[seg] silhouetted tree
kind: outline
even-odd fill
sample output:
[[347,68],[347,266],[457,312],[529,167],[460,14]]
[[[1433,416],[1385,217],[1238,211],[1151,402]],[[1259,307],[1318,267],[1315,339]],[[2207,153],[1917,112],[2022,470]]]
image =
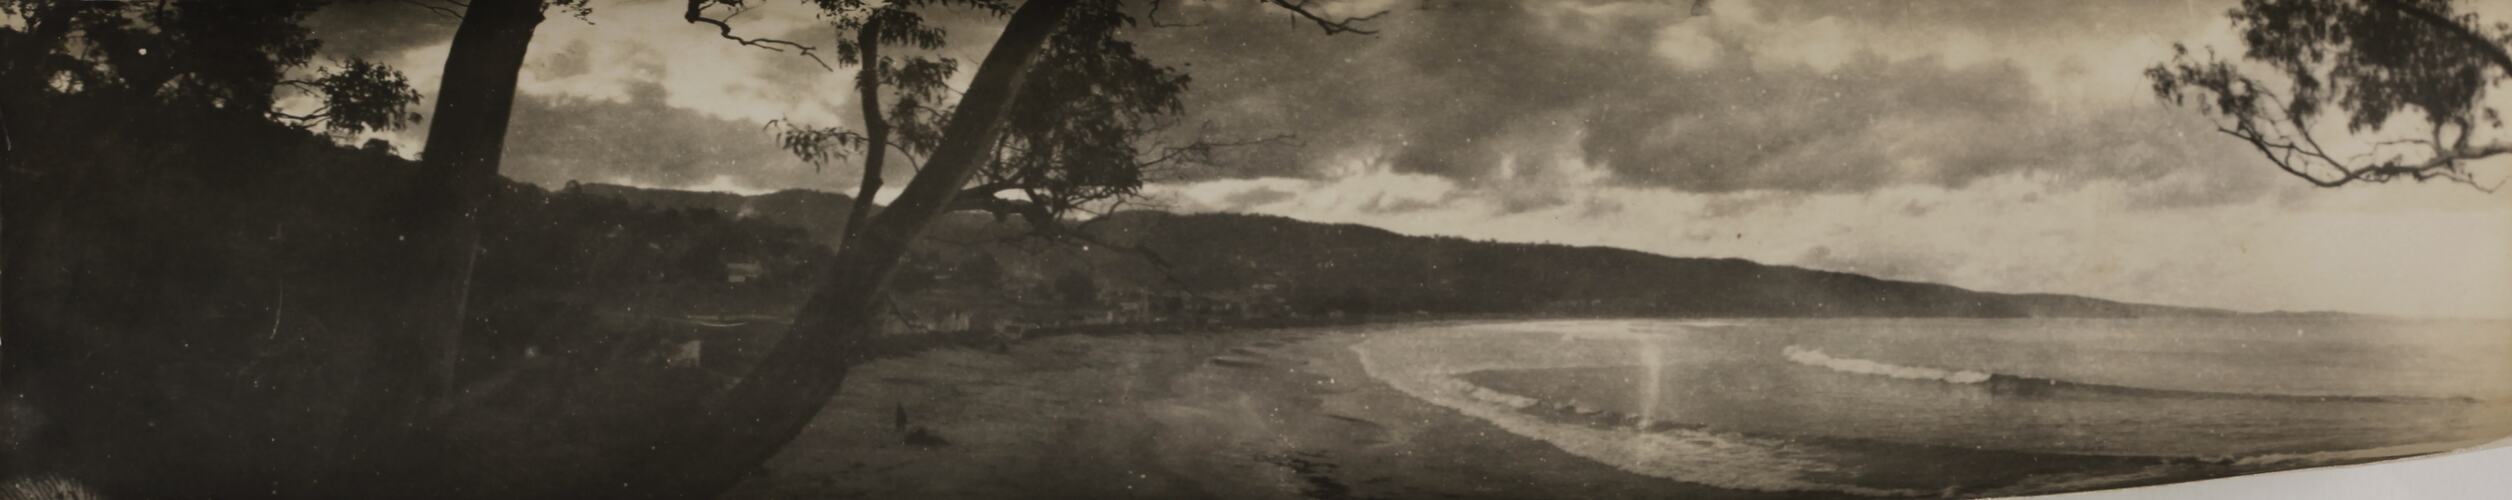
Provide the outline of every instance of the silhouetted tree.
[[[405,109],[418,98],[401,73],[383,65],[355,58],[299,79],[288,76],[307,67],[321,45],[302,24],[306,16],[329,2],[321,0],[283,0],[259,2],[174,2],[161,5],[136,2],[88,2],[45,0],[18,0],[0,4],[0,11],[19,18],[22,29],[0,31],[6,56],[0,60],[8,96],[26,99],[47,94],[105,95],[255,113],[344,133],[400,128],[420,118]],[[285,87],[315,96],[321,108],[297,115],[274,110],[274,96]],[[25,116],[36,110],[30,102],[16,104]]]
[[[2176,44],[2174,59],[2146,70],[2159,98],[2196,108],[2216,120],[2219,131],[2246,142],[2283,171],[2322,188],[2397,180],[2447,180],[2491,191],[2502,183],[2484,184],[2468,167],[2473,162],[2512,153],[2512,143],[2488,136],[2504,126],[2498,111],[2483,104],[2486,92],[2512,74],[2512,25],[2484,22],[2474,14],[2458,12],[2449,0],[2247,0],[2228,14],[2246,44],[2243,63],[2218,57],[2210,48],[2198,54]],[[2339,114],[2346,127],[2333,137],[2326,117]],[[2421,129],[2406,133],[2381,135],[2402,126]]]
[[395,198],[386,201],[383,223],[401,235],[407,261],[388,276],[405,300],[389,330],[378,332],[368,356],[371,369],[377,374],[363,391],[355,420],[376,426],[343,443],[352,456],[343,461],[343,476],[329,483],[343,496],[415,490],[416,485],[444,481],[453,465],[428,462],[435,457],[418,449],[452,408],[445,405],[454,383],[472,271],[477,261],[480,217],[501,181],[498,173],[519,71],[534,35],[550,7],[557,6],[583,14],[586,0],[473,0],[463,6],[436,94],[436,108],[416,177]]
[[[584,11],[582,0],[472,0],[466,3],[419,1],[439,13],[459,16],[420,161],[401,186],[377,196],[376,222],[358,229],[387,237],[389,260],[358,280],[387,285],[368,292],[394,300],[358,306],[376,318],[344,362],[359,370],[341,407],[351,431],[318,454],[329,469],[317,480],[287,483],[289,494],[334,497],[466,496],[529,497],[561,494],[631,497],[693,498],[714,496],[748,473],[796,434],[833,396],[851,365],[876,355],[869,344],[892,271],[926,226],[948,211],[1029,205],[1019,212],[1047,232],[1087,198],[1138,190],[1142,168],[1192,156],[1198,149],[1137,149],[1126,142],[1162,125],[1143,118],[1175,111],[1184,76],[1143,61],[1113,35],[1133,21],[1115,0],[916,2],[817,1],[839,26],[874,32],[857,40],[854,63],[889,67],[896,60],[877,56],[881,45],[939,46],[938,31],[915,31],[910,12],[933,6],[968,6],[1008,13],[1004,30],[956,100],[940,85],[950,64],[911,61],[875,71],[863,88],[876,104],[880,85],[901,89],[883,121],[896,125],[887,144],[926,157],[895,203],[856,225],[845,249],[832,258],[788,335],[740,381],[694,416],[656,415],[664,441],[620,462],[595,485],[578,478],[540,482],[535,470],[506,470],[453,429],[465,416],[453,382],[481,239],[481,219],[500,191],[498,170],[521,63],[539,26],[552,8]],[[400,108],[415,100],[398,72],[356,59],[335,70],[300,71],[317,48],[300,22],[320,2],[86,2],[13,1],[0,6],[21,21],[0,31],[7,126],[36,126],[47,98],[65,94],[139,96],[176,105],[258,115],[343,134],[402,126],[418,117]],[[709,8],[743,8],[742,2],[692,2],[689,21],[716,25],[740,44],[812,54],[800,44],[736,36]],[[11,326],[17,332],[19,298],[39,297],[42,287],[20,287],[21,252],[9,253]],[[321,93],[314,111],[277,113],[272,98],[282,89]],[[1346,23],[1307,13],[1304,3],[1275,2],[1333,32],[1352,31]],[[53,183],[24,183],[14,167],[8,185],[15,216],[19,194]],[[1026,113],[1077,113],[1083,124],[1026,119]],[[1042,107],[1022,105],[1024,91],[1075,102]],[[1129,164],[1076,166],[1073,161],[1129,157]],[[954,203],[966,192],[993,198],[979,205]],[[608,257],[654,263],[660,254]],[[24,240],[12,218],[11,250]],[[1007,133],[1022,137],[1017,146],[1001,146]],[[970,190],[982,172],[988,190]]]
[[[1015,189],[1052,189],[1054,184],[1030,183],[1012,186],[970,185],[1002,158],[997,141],[1016,125],[1011,114],[1021,106],[1032,80],[1056,78],[1037,71],[1040,54],[1069,49],[1081,59],[1093,48],[1106,49],[1116,27],[1133,23],[1120,2],[1109,0],[1031,0],[1012,10],[1004,29],[938,132],[931,155],[888,208],[870,216],[839,254],[785,339],[723,398],[692,431],[656,455],[674,458],[658,462],[639,477],[652,479],[623,494],[672,498],[709,496],[724,490],[787,442],[807,424],[842,384],[850,367],[873,356],[869,339],[879,325],[877,308],[886,302],[887,283],[913,240],[933,221],[947,211],[1023,202],[1001,199],[965,206],[957,200]],[[1330,33],[1349,30],[1351,20],[1335,20],[1309,13],[1306,2],[1270,1],[1316,22]],[[835,16],[858,15],[865,1],[827,0],[819,4]],[[1125,66],[1094,66],[1079,74],[1101,79],[1119,76],[1095,72]],[[1050,179],[1058,176],[1043,172],[1010,176],[1014,179]],[[1070,165],[1038,161],[1027,168],[1062,169]],[[1139,57],[1128,50],[1114,56],[1130,61]]]
[[[883,185],[888,153],[894,148],[912,154],[928,153],[938,139],[938,122],[944,115],[927,106],[943,101],[948,92],[947,81],[957,70],[957,61],[946,57],[885,57],[881,52],[884,45],[930,50],[943,46],[945,31],[926,24],[917,9],[939,7],[967,7],[1000,14],[1008,11],[1009,5],[995,0],[925,0],[874,4],[855,0],[817,2],[834,20],[835,29],[855,34],[852,38],[840,37],[837,49],[839,65],[861,66],[855,78],[863,130],[858,132],[835,127],[816,127],[781,121],[780,141],[787,149],[816,166],[858,150],[864,155],[856,197],[844,227],[843,241],[853,240],[874,208],[874,199]],[[815,48],[777,40],[747,40],[730,35],[730,26],[703,16],[709,7],[747,8],[743,0],[689,0],[690,21],[719,25],[727,37],[760,47],[790,46],[809,56]],[[884,111],[881,90],[885,84],[899,91],[890,111]]]
[[[16,18],[13,26],[0,29],[0,118],[10,130],[31,130],[53,120],[94,124],[125,120],[196,120],[200,123],[235,123],[225,117],[255,116],[306,128],[318,127],[338,135],[407,126],[420,116],[405,109],[417,99],[398,70],[354,58],[335,68],[314,68],[312,58],[321,45],[302,24],[307,15],[328,2],[313,0],[250,2],[91,2],[64,0],[20,0],[0,3],[0,12]],[[79,289],[71,274],[93,274],[72,264],[91,251],[62,242],[66,214],[87,209],[74,200],[103,191],[118,190],[156,174],[136,168],[156,165],[143,161],[64,166],[66,162],[17,163],[22,144],[9,145],[6,188],[9,222],[5,297],[13,340],[12,356],[37,342],[15,341],[45,335],[69,335],[91,325],[57,323],[69,290]],[[311,96],[321,107],[304,113],[287,113],[275,105],[284,90]],[[132,344],[172,340],[142,336],[163,333],[142,331],[114,339],[78,339],[111,348],[138,348]],[[148,394],[114,393],[94,396],[132,405],[165,404]],[[108,118],[66,116],[99,111],[148,110],[148,116]],[[18,384],[33,378],[15,372],[5,375],[11,394],[26,394]],[[143,317],[178,317],[177,311],[129,311]],[[332,436],[328,429],[300,429],[305,435]],[[196,480],[177,471],[168,471],[169,481]],[[187,242],[218,250],[232,250],[215,242]],[[183,276],[151,276],[173,284]],[[159,144],[116,144],[120,147],[149,148]],[[235,131],[227,137],[253,137],[252,132]],[[77,147],[57,141],[47,148]],[[260,344],[237,344],[222,347],[251,348]],[[29,364],[7,362],[12,371]],[[232,131],[199,131],[206,136]],[[241,436],[257,431],[236,428]]]

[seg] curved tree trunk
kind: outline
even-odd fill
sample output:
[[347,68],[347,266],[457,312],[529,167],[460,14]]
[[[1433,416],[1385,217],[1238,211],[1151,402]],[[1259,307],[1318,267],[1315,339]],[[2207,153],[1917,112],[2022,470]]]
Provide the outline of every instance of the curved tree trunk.
[[663,498],[708,498],[725,491],[787,444],[814,418],[841,386],[851,366],[872,356],[870,338],[878,326],[874,313],[890,276],[908,246],[944,209],[986,160],[1023,79],[1051,34],[1058,28],[1075,0],[1032,0],[1020,6],[978,69],[973,81],[950,120],[938,150],[893,204],[874,218],[841,253],[785,339],[698,424],[644,472],[650,483],[627,485],[622,494]]
[[365,373],[343,448],[344,477],[332,478],[333,486],[370,495],[409,485],[401,483],[432,474],[412,469],[432,455],[414,449],[430,415],[451,389],[471,274],[477,251],[479,217],[499,185],[498,169],[520,68],[537,27],[544,19],[542,0],[473,0],[452,40],[419,170],[398,199],[385,200],[383,223],[396,230],[398,253],[409,258],[400,269],[378,270],[405,302],[372,336]]
[[879,52],[879,32],[884,18],[875,12],[858,30],[858,48],[862,62],[858,77],[858,81],[867,148],[857,195],[844,227],[840,249],[852,245],[874,207],[874,198],[883,183],[883,172],[888,145],[889,127],[881,109],[879,71],[881,67]]

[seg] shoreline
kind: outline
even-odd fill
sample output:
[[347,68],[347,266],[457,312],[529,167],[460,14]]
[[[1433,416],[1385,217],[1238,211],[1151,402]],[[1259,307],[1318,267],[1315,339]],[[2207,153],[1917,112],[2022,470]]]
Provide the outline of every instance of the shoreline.
[[[1589,460],[1464,414],[1414,398],[1368,375],[1349,346],[1382,332],[1483,321],[1466,320],[1174,334],[1063,335],[1026,339],[1002,351],[944,347],[858,366],[835,401],[794,441],[725,498],[758,499],[805,498],[1527,498],[1575,492],[1589,498],[1805,498],[1809,495],[1732,490],[1635,474]],[[895,415],[903,407],[909,427],[923,427],[948,445],[908,445]],[[1466,457],[1510,457],[1508,461],[1470,460]]]
[[[1592,455],[1598,451],[1510,426],[1511,417],[1495,418],[1403,385],[1408,377],[1375,375],[1357,346],[1381,335],[1440,327],[1510,323],[1511,319],[1449,319],[1204,332],[1067,334],[1024,339],[998,348],[944,347],[882,359],[856,368],[840,394],[798,438],[725,498],[1515,498],[1557,496],[1569,491],[1586,498],[1874,498],[1843,491],[1764,481],[1789,474],[1765,474],[1722,454],[1652,451],[1657,460],[1700,461],[1689,477],[1717,482],[1722,475],[1743,489],[1672,479],[1618,466]],[[2031,495],[2183,482],[2261,472],[2392,460],[2385,457],[2284,466],[2138,470],[2133,474],[2046,474]],[[2026,491],[1876,491],[1909,495],[2014,495]],[[1632,454],[1655,446],[1608,446]]]

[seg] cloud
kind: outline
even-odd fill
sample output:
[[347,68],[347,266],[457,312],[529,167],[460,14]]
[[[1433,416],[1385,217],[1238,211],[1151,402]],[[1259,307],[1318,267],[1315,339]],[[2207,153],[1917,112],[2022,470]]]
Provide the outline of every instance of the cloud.
[[[1245,2],[1186,2],[1163,13],[1170,22],[1202,22],[1202,27],[1137,29],[1129,33],[1156,62],[1180,66],[1195,78],[1187,120],[1238,138],[1296,132],[1304,148],[1247,148],[1225,154],[1226,167],[1196,173],[1206,177],[1331,179],[1357,167],[1455,181],[1463,197],[1486,198],[1505,214],[1592,201],[1581,192],[1603,184],[1713,193],[1762,190],[1805,192],[1859,191],[1909,184],[1956,186],[2011,171],[2053,171],[2088,179],[2149,177],[2162,170],[2184,170],[2154,196],[2176,203],[2204,203],[2256,191],[2202,189],[2224,183],[2203,174],[2221,163],[2221,142],[2181,141],[2170,131],[2203,125],[2165,119],[2182,113],[2151,106],[2135,83],[2135,57],[2125,67],[2086,38],[2133,36],[2152,46],[2198,22],[2166,22],[2181,5],[2089,6],[2076,2],[1990,2],[1955,6],[1736,0],[1716,2],[1704,17],[1684,2],[1350,2],[1329,4],[1347,14],[1393,10],[1369,23],[1376,36],[1325,36],[1276,8]],[[522,94],[627,102],[637,86],[657,85],[665,105],[723,120],[762,122],[779,118],[854,127],[850,70],[826,71],[797,56],[739,46],[680,20],[673,2],[635,1],[598,6],[589,23],[561,16],[544,23],[522,75]],[[451,24],[394,3],[324,11],[323,34],[339,39],[379,36],[334,44],[340,51],[391,54],[422,88],[433,89]],[[827,35],[807,6],[777,3],[742,15],[742,33],[810,41]],[[953,32],[951,55],[972,62],[994,34],[999,18],[953,10],[933,17]],[[2137,105],[2087,105],[2081,91],[2056,83],[2121,77]],[[742,182],[768,186],[792,179],[731,172]],[[412,130],[392,137],[407,144],[424,139]],[[2020,52],[2009,46],[2059,49]]]
[[[2182,111],[2156,106],[2146,94],[2137,70],[2166,53],[2167,43],[2221,22],[2214,7],[2183,9],[2183,3],[1973,2],[1955,6],[1835,5],[1819,1],[1717,2],[1704,18],[1676,3],[1587,1],[1558,3],[1452,2],[1400,8],[1373,22],[1377,37],[1326,36],[1245,5],[1189,4],[1180,15],[1209,22],[1202,28],[1145,30],[1135,34],[1155,60],[1186,65],[1197,81],[1189,106],[1197,120],[1243,136],[1296,130],[1307,146],[1248,152],[1208,176],[1335,178],[1358,157],[1398,172],[1441,176],[1518,211],[1568,203],[1598,183],[1709,193],[1749,191],[1853,192],[1905,185],[1960,187],[1983,178],[2017,172],[2048,172],[2074,179],[2156,179],[2228,189],[2157,194],[2178,203],[2223,202],[2258,193],[2246,183],[2202,178],[2215,175],[2254,176],[2237,147],[2187,135],[2212,130]],[[1603,171],[1588,182],[1528,183],[1550,171]]]
[[419,46],[440,43],[450,38],[459,21],[407,3],[391,2],[334,2],[308,16],[306,25],[323,44],[322,52],[328,56],[344,58],[353,57],[382,60]]
[[[1678,255],[1740,257],[2001,291],[2078,293],[2132,300],[2259,309],[2350,309],[2422,314],[2499,315],[2512,300],[2512,223],[2500,199],[2432,185],[2319,191],[2294,184],[2188,111],[2155,104],[2137,71],[2167,55],[2173,41],[2232,48],[2240,43],[2221,16],[2229,0],[2015,1],[1717,0],[1702,18],[1685,2],[1582,0],[1523,2],[1374,0],[1323,3],[1336,15],[1392,11],[1369,24],[1378,36],[1329,36],[1262,2],[1188,0],[1163,9],[1163,21],[1202,27],[1128,29],[1144,54],[1193,75],[1186,122],[1228,140],[1294,132],[1302,146],[1228,150],[1223,167],[1147,188],[1184,211],[1257,211],[1320,221],[1365,223],[1407,233],[1614,246]],[[596,5],[593,24],[553,17],[528,55],[505,173],[528,182],[603,181],[702,189],[848,188],[855,166],[835,163],[821,173],[778,152],[758,122],[787,117],[853,127],[849,71],[828,72],[798,57],[739,46],[680,20],[675,3],[636,0]],[[433,94],[452,24],[398,4],[347,2],[317,15],[326,56],[387,60]],[[744,34],[824,41],[829,34],[800,2],[770,2],[740,18]],[[951,55],[969,64],[999,31],[1000,18],[962,13],[935,16],[953,29]],[[408,146],[421,131],[385,134]]]
[[1298,195],[1294,192],[1267,186],[1256,186],[1243,191],[1229,194],[1220,199],[1221,205],[1225,211],[1241,211],[1291,199]]
[[[804,187],[822,189],[850,188],[858,165],[838,160],[819,173],[778,153],[762,125],[769,120],[788,119],[815,125],[857,128],[851,67],[832,71],[794,53],[747,47],[719,37],[714,27],[684,22],[678,2],[632,0],[597,4],[585,20],[554,13],[539,26],[521,71],[504,175],[550,186],[573,180],[716,189]],[[409,5],[387,2],[347,2],[318,11],[312,24],[328,58],[364,57],[383,61],[406,73],[425,99],[418,110],[432,111],[455,22]],[[831,31],[807,3],[772,1],[744,13],[733,23],[742,36],[781,38],[821,46],[826,58]],[[931,19],[949,27],[956,48],[983,47],[994,32],[986,15],[963,12],[935,12]],[[416,155],[427,138],[425,124],[407,130],[370,134],[404,145],[403,150]],[[894,161],[893,176],[913,168]],[[955,52],[930,55],[969,57]]]
[[851,184],[851,175],[816,170],[786,154],[756,122],[716,117],[699,111],[670,105],[671,94],[658,83],[631,83],[620,100],[598,98],[525,94],[517,97],[502,173],[509,178],[546,185],[556,185],[571,181],[628,183],[634,185],[738,191],[798,187],[835,190]]

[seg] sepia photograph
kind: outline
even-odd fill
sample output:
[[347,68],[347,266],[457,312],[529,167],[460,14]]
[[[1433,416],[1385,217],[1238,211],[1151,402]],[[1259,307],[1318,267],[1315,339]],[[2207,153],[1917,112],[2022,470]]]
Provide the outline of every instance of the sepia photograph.
[[2512,499],[2512,269],[2512,8],[2493,0],[0,0],[0,499],[1876,499]]

